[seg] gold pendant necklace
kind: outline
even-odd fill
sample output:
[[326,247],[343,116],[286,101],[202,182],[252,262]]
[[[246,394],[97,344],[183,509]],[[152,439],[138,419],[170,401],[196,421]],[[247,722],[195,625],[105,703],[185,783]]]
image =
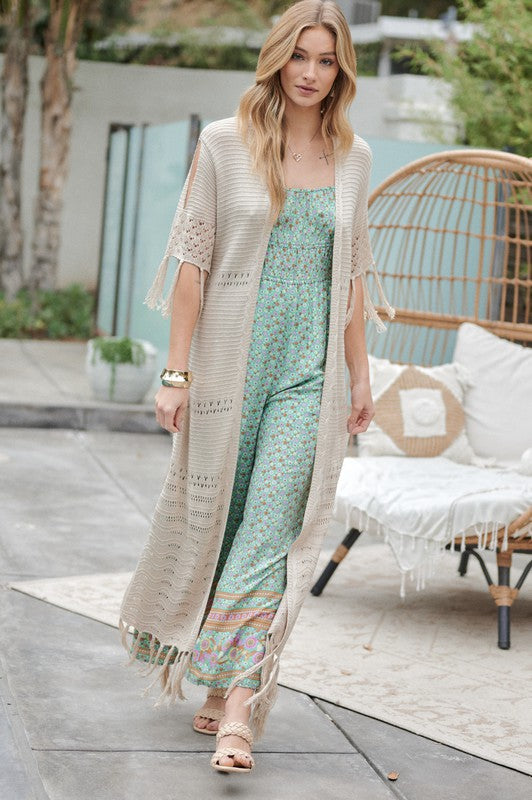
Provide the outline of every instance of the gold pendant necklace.
[[290,152],[295,161],[298,162],[302,159],[303,154],[301,152],[297,152],[297,153],[292,150],[290,146],[287,141],[287,145]]
[[[299,163],[300,162],[302,158],[304,153],[302,152],[294,152],[287,141],[287,146],[291,154],[295,161]],[[309,146],[321,128],[321,123],[320,125],[313,136],[309,142]]]

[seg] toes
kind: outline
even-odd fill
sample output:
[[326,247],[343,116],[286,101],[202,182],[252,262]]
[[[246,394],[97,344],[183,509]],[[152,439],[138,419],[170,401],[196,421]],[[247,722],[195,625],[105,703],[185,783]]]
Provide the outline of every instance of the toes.
[[219,764],[222,766],[231,766],[247,768],[250,766],[250,760],[244,756],[236,755],[234,757],[228,756],[224,756],[219,759]]
[[218,763],[223,766],[230,766],[246,768],[250,768],[250,758],[240,754],[236,754],[233,756],[229,756],[225,755],[220,758]]
[[219,726],[219,721],[208,718],[201,716],[194,716],[194,723],[195,727],[202,729],[206,729],[214,731],[217,731]]

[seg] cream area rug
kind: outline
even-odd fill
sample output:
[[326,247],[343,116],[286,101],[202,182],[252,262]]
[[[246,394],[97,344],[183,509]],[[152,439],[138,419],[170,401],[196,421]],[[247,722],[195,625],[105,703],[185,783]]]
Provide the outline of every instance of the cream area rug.
[[[405,599],[398,597],[400,575],[392,551],[386,543],[354,545],[319,598],[309,594],[281,657],[279,683],[500,764],[532,775],[532,595],[526,582],[512,609],[511,649],[504,651],[497,647],[496,608],[476,560],[471,559],[466,577],[457,574],[458,554],[443,553],[434,575],[423,590],[417,591],[414,583],[407,581]],[[112,626],[117,626],[118,610],[131,573],[113,573],[10,583],[11,588]],[[329,552],[322,552],[316,570],[316,578],[329,558]],[[512,585],[516,581],[520,571],[512,567]]]

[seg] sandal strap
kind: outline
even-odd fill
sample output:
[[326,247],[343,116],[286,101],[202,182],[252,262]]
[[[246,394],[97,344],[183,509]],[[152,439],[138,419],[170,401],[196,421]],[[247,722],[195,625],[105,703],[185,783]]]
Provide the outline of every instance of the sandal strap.
[[219,709],[207,707],[203,708],[197,710],[193,716],[197,716],[209,718],[213,720],[221,720],[225,713],[223,709]]
[[[232,757],[237,756],[243,757],[249,760],[251,769],[254,765],[254,759],[252,755],[248,752],[234,747],[226,747],[215,751],[215,752],[211,758],[211,765],[215,765],[221,757],[226,756]],[[240,768],[245,769],[244,766]]]
[[246,740],[251,748],[253,745],[253,735],[248,725],[239,721],[229,721],[220,726],[217,732],[216,737],[217,742],[224,736],[231,734],[235,734]]

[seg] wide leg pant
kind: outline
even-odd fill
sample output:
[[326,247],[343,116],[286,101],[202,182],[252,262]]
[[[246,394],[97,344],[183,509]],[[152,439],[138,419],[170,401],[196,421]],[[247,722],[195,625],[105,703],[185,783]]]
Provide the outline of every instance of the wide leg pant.
[[256,689],[260,683],[260,662],[264,656],[265,636],[281,600],[286,584],[286,560],[288,549],[300,533],[312,475],[320,410],[328,332],[330,300],[330,252],[313,252],[310,265],[323,264],[323,268],[309,269],[285,270],[263,268],[248,358],[237,464],[226,528],[213,583],[186,677],[190,682],[211,687],[227,687],[237,673],[257,665],[257,671],[237,684]]

